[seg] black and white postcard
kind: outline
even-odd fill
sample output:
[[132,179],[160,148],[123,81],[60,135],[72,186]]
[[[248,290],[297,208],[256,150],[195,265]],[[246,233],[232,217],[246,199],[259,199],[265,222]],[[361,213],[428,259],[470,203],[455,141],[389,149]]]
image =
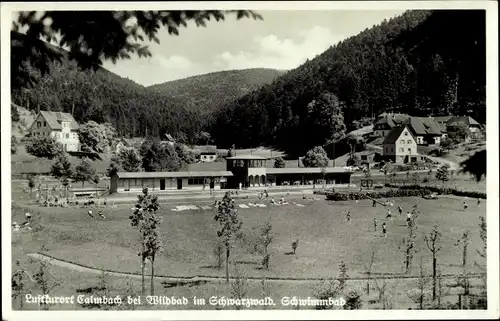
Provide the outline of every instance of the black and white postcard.
[[498,4],[491,1],[362,2],[332,1],[302,2],[173,2],[1,3],[2,95],[2,320],[61,319],[187,320],[204,319],[365,319],[499,318],[498,63]]

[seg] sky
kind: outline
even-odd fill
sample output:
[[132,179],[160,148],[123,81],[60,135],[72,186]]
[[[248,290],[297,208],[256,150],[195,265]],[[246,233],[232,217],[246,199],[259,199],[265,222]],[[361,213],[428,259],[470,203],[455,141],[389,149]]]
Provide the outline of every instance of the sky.
[[189,23],[187,28],[181,28],[178,36],[172,36],[163,28],[159,33],[160,44],[151,43],[149,48],[153,55],[153,58],[139,58],[134,56],[129,60],[120,60],[115,64],[106,61],[102,66],[123,77],[129,78],[142,85],[147,86],[216,71],[253,68],[269,68],[287,70],[295,68],[342,40],[354,35],[383,21],[401,14],[405,11],[371,11],[324,10],[320,11],[257,11],[262,15],[264,20],[243,19],[238,21],[234,16],[226,17],[226,21],[220,22],[210,21],[206,27],[198,27]]

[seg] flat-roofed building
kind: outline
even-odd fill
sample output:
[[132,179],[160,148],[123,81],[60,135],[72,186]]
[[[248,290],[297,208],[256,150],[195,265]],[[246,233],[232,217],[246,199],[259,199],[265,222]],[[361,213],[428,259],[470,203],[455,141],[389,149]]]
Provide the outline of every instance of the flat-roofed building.
[[199,190],[220,189],[224,188],[227,182],[227,178],[233,175],[230,171],[190,171],[188,172],[117,172],[111,176],[110,191],[112,193],[132,191],[140,191],[147,186],[153,191],[176,190]]

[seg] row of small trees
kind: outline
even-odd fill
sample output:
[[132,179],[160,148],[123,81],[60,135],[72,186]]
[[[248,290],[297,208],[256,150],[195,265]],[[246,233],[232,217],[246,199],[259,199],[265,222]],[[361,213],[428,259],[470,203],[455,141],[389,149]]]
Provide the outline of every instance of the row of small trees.
[[[82,158],[80,163],[73,169],[70,161],[65,153],[62,153],[58,155],[55,163],[51,166],[51,175],[61,180],[64,186],[69,183],[69,179],[73,179],[74,181],[81,182],[83,187],[85,182],[92,182],[97,185],[100,179],[96,172],[90,159],[86,158],[87,157]],[[31,178],[29,184],[31,189]]]
[[164,171],[178,171],[183,164],[190,164],[196,162],[197,157],[194,153],[190,151],[183,145],[177,143],[173,145],[164,143],[157,139],[147,139],[142,144],[139,149],[133,146],[120,148],[112,157],[110,165],[108,169],[108,175],[110,176],[115,172],[122,170],[128,172],[135,172],[143,170],[147,172]]

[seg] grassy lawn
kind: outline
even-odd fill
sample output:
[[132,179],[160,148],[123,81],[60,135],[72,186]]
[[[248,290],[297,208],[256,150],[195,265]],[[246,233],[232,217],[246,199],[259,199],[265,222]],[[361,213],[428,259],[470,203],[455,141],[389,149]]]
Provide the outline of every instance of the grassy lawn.
[[[291,205],[276,207],[237,209],[244,223],[243,230],[248,237],[257,237],[261,225],[270,221],[276,234],[271,247],[271,263],[268,271],[259,270],[261,257],[240,244],[235,244],[233,260],[240,262],[242,272],[250,276],[311,277],[331,277],[337,274],[338,265],[342,260],[348,266],[351,276],[363,275],[372,251],[376,251],[374,270],[380,273],[396,274],[401,272],[403,253],[397,248],[406,232],[404,216],[386,221],[388,234],[384,239],[379,228],[385,219],[385,207],[371,207],[371,201],[332,203],[324,201],[301,201],[305,207]],[[130,205],[106,210],[107,220],[91,219],[83,208],[41,208],[43,230],[35,235],[13,234],[13,245],[19,245],[25,253],[38,251],[44,243],[50,255],[98,268],[105,267],[115,271],[139,272],[140,268],[137,257],[138,247],[138,232],[129,225]],[[174,212],[167,205],[160,212],[164,220],[161,227],[165,241],[165,253],[158,258],[156,270],[157,274],[177,276],[206,275],[224,275],[222,271],[210,267],[215,263],[211,248],[217,241],[216,232],[217,226],[213,218],[214,210],[205,210]],[[435,201],[416,198],[396,199],[396,206],[401,204],[405,212],[415,204],[419,204],[419,210],[423,213],[419,216],[417,245],[425,254],[426,263],[429,258],[423,243],[423,237],[429,233],[434,225],[439,225],[443,238],[443,249],[440,259],[443,273],[452,273],[458,270],[453,266],[460,261],[460,249],[453,245],[467,228],[472,231],[470,249],[479,248],[478,216],[485,214],[486,200],[478,208],[472,199],[468,211],[461,210],[462,200],[445,198]],[[296,255],[286,255],[291,249],[290,243],[296,239],[300,240]],[[20,222],[25,209],[14,209],[12,220]],[[377,231],[373,231],[373,217],[378,217],[379,227]],[[474,250],[470,250],[469,261],[479,260]],[[351,211],[352,221],[347,224],[345,216],[346,211]]]
[[[343,262],[347,265],[349,277],[364,277],[372,251],[376,253],[372,273],[397,276],[402,274],[403,251],[397,248],[406,234],[405,219],[401,217],[385,220],[386,209],[380,206],[373,208],[370,201],[331,203],[323,200],[313,201],[297,200],[304,208],[290,204],[285,206],[247,209],[237,208],[243,223],[244,234],[251,239],[257,237],[260,226],[266,222],[272,223],[275,238],[270,247],[271,259],[269,270],[260,270],[261,257],[239,242],[235,243],[232,259],[237,262],[241,275],[256,277],[318,278],[328,278],[337,276],[339,263]],[[26,254],[40,251],[42,245],[46,246],[46,254],[87,266],[119,271],[140,273],[138,256],[138,232],[129,225],[130,204],[105,210],[107,220],[93,220],[86,214],[87,210],[79,208],[38,208],[15,205],[12,212],[12,221],[22,222],[26,211],[39,211],[42,230],[34,233],[26,231],[12,233],[12,262],[20,261],[22,267],[32,271],[36,271],[36,263],[30,263]],[[159,210],[164,220],[161,226],[165,243],[165,252],[156,260],[155,269],[157,275],[180,276],[223,276],[225,271],[213,267],[215,260],[211,250],[217,241],[213,210],[173,212],[173,204]],[[431,272],[430,254],[425,247],[423,238],[437,223],[442,234],[443,251],[438,258],[439,269],[443,274],[460,273],[461,248],[453,245],[467,228],[471,231],[468,260],[471,264],[470,272],[479,272],[471,263],[476,261],[482,262],[475,250],[480,247],[478,217],[485,214],[486,200],[478,208],[473,200],[469,201],[469,210],[462,211],[462,199],[444,198],[434,201],[417,198],[402,198],[394,200],[407,212],[417,203],[422,214],[418,218],[417,246],[420,251],[416,256],[411,274],[415,275],[419,272],[417,267],[421,255],[427,275]],[[57,295],[74,294],[78,290],[98,284],[98,276],[74,271],[55,266],[50,266],[51,273],[63,284],[57,290]],[[195,286],[180,286],[166,288],[156,280],[158,292],[165,295],[208,297],[212,295],[230,296],[230,286],[224,283],[212,282]],[[307,297],[313,294],[318,281],[269,283],[269,294],[277,303],[283,295]],[[415,280],[391,280],[389,286],[394,308],[405,309],[415,305],[404,295],[408,289],[415,286]],[[140,280],[116,277],[109,277],[110,292],[122,295],[128,291],[129,285],[137,293],[140,289]],[[261,297],[262,289],[259,281],[249,281],[247,297]],[[300,240],[296,255],[287,255],[291,250],[290,243],[296,239]],[[367,281],[350,281],[350,286],[361,290]],[[380,227],[383,221],[387,223],[388,236],[383,238]],[[365,308],[380,308],[375,304],[368,304],[369,297],[364,296]],[[373,217],[378,217],[379,225],[376,233],[373,229]],[[345,216],[346,210],[351,212],[352,220],[347,224]],[[200,309],[201,307],[190,304],[186,309]],[[160,307],[142,306],[141,309],[155,309]],[[58,309],[70,308],[62,305],[53,308]],[[274,308],[287,308],[278,304]],[[36,305],[29,309],[39,309]],[[449,300],[456,301],[456,296]]]
[[[381,236],[380,225],[385,219],[386,209],[380,206],[373,208],[370,201],[335,203],[296,200],[306,207],[290,205],[277,207],[238,209],[239,216],[243,219],[245,236],[255,236],[263,222],[270,222],[276,234],[271,247],[271,261],[269,270],[259,270],[261,257],[239,243],[235,244],[233,257],[243,275],[256,277],[323,278],[336,277],[341,260],[347,265],[349,277],[364,276],[372,250],[377,254],[372,272],[390,275],[402,274],[403,253],[398,248],[406,230],[404,218],[397,217],[386,222],[388,229],[387,239]],[[106,210],[108,220],[92,220],[86,213],[87,209],[40,208],[42,230],[35,233],[25,231],[12,234],[13,263],[19,259],[22,267],[32,271],[36,271],[36,264],[29,263],[26,254],[36,252],[44,245],[49,255],[96,268],[139,273],[138,248],[138,233],[130,225],[128,217],[130,205]],[[212,246],[217,241],[213,210],[172,212],[172,206],[164,206],[161,211],[164,219],[162,226],[166,252],[158,258],[155,267],[156,275],[183,276],[203,275],[208,276],[224,276],[224,271],[213,268]],[[430,255],[423,242],[423,236],[429,233],[434,225],[438,224],[443,235],[443,249],[438,262],[441,273],[457,273],[462,270],[458,266],[461,259],[461,249],[454,245],[466,228],[471,230],[471,241],[468,260],[482,262],[474,250],[480,246],[477,216],[485,214],[486,200],[477,208],[471,199],[467,212],[461,209],[462,200],[447,198],[433,201],[416,198],[396,199],[396,205],[402,205],[405,211],[418,203],[420,211],[417,245],[421,252],[416,255],[412,274],[417,275],[417,263],[422,255],[426,275],[431,273]],[[98,276],[74,271],[50,265],[51,273],[64,284],[56,290],[57,295],[74,294],[77,290],[98,284]],[[185,286],[166,288],[156,281],[158,292],[165,295],[208,297],[212,295],[230,295],[230,285],[211,282],[193,287]],[[306,297],[312,295],[318,281],[292,283],[269,283],[269,294],[277,303],[283,295]],[[389,286],[395,308],[407,308],[413,306],[404,293],[415,285],[415,280],[393,280]],[[124,296],[128,288],[126,278],[109,277],[111,291]],[[260,297],[262,290],[259,281],[249,281],[247,297]],[[35,208],[14,206],[11,220],[21,222],[25,211]],[[299,238],[297,255],[286,255],[291,250],[290,243]],[[350,287],[361,289],[366,281],[350,281]],[[140,291],[140,280],[130,280],[134,292]],[[380,219],[377,233],[373,231],[373,217]],[[347,223],[345,217],[346,210],[351,211],[352,221]],[[365,308],[378,308],[368,304],[366,297]],[[187,309],[201,309],[191,304]],[[64,309],[69,307],[59,306],[54,309]],[[273,308],[286,308],[279,305]],[[140,308],[157,308],[145,306]]]

